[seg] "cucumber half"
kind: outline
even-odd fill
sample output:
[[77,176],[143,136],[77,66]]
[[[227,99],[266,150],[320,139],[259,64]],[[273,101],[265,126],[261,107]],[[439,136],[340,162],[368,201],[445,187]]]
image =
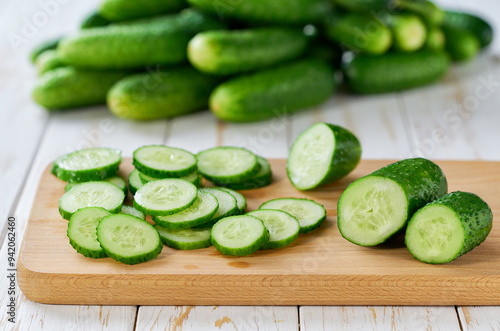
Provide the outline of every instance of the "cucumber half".
[[260,209],[247,213],[248,215],[256,217],[262,221],[269,232],[270,236],[269,240],[263,247],[263,249],[272,249],[285,247],[294,241],[298,237],[300,230],[300,225],[297,219],[288,213],[280,210],[264,209]]
[[137,170],[146,175],[157,178],[181,177],[191,174],[196,168],[196,157],[191,153],[182,149],[160,145],[150,145],[148,146],[141,147],[134,151],[133,156],[133,163]]
[[68,223],[67,235],[71,245],[76,251],[86,257],[95,258],[100,258],[107,257],[107,255],[98,242],[96,232],[97,227],[101,219],[112,214],[104,208],[96,207],[81,208],[72,215]]
[[191,250],[209,247],[212,246],[210,235],[211,231],[211,228],[204,228],[182,229],[167,229],[157,225],[155,227],[159,234],[163,243],[169,247],[182,250]]

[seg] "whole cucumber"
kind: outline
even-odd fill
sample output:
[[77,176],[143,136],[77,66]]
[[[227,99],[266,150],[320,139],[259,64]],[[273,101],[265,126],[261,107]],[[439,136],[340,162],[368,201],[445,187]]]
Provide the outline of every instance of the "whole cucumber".
[[336,86],[333,68],[324,62],[316,59],[305,59],[240,76],[224,82],[213,91],[210,97],[210,109],[220,120],[239,122],[246,122],[257,121],[294,112],[307,107],[313,106],[324,101],[330,97]]
[[186,0],[140,0],[142,1],[134,0],[103,0],[100,5],[99,12],[101,16],[111,21],[122,21],[159,15],[177,12],[187,7],[187,3]]
[[417,0],[419,1],[411,0],[396,0],[396,5],[401,9],[406,10],[413,13],[418,15],[424,19],[427,23],[434,25],[438,25],[442,23],[445,15],[444,11],[431,1],[425,0]]
[[388,15],[386,18],[388,26],[390,27],[393,33],[393,46],[395,50],[405,52],[413,52],[421,48],[425,44],[427,37],[427,28],[426,26],[419,16],[413,14],[403,13],[404,14],[392,15]]
[[151,65],[171,65],[185,62],[187,58],[186,51],[187,45],[191,37],[202,31],[223,28],[222,24],[216,20],[206,15],[193,10],[186,10],[181,13],[124,24],[114,24],[104,27],[82,30],[77,35],[63,39],[57,48],[64,62],[75,66],[99,69],[118,69],[141,68]]
[[106,26],[112,23],[110,21],[102,16],[97,10],[95,10],[87,15],[82,21],[80,24],[80,28],[82,29],[86,29],[105,26]]
[[481,48],[480,42],[476,35],[469,31],[451,27],[443,26],[442,29],[445,35],[446,42],[445,43],[445,49],[451,56],[454,61],[466,61],[474,58],[479,52]]
[[56,49],[59,43],[62,38],[61,37],[53,39],[47,40],[38,45],[31,51],[30,55],[30,59],[32,63],[35,63],[37,58],[43,53],[46,51]]
[[354,12],[368,12],[384,10],[388,10],[392,9],[394,5],[392,0],[332,0],[335,5],[346,10]]
[[66,66],[66,65],[61,59],[57,51],[55,50],[48,50],[39,55],[36,60],[35,65],[38,71],[39,75],[40,75],[46,72],[54,69],[57,68]]
[[188,44],[188,58],[193,66],[203,72],[219,75],[228,75],[246,72],[287,61],[298,57],[306,50],[308,43],[307,37],[299,30],[283,28],[258,28],[254,29],[226,31],[208,31],[197,34]]
[[187,114],[207,108],[209,95],[219,81],[216,77],[205,75],[190,67],[183,67],[174,69],[138,74],[127,77],[115,84],[109,92],[107,98],[108,106],[113,114],[120,118],[135,120],[150,120],[168,118]]
[[427,39],[424,48],[430,50],[437,50],[441,51],[445,49],[445,41],[446,39],[444,33],[441,28],[437,26],[432,26],[434,27],[428,27]]
[[472,33],[479,39],[480,43],[483,48],[489,45],[493,39],[493,30],[490,24],[483,19],[475,15],[467,13],[454,11],[445,11],[444,21],[443,24],[444,26],[468,31]]
[[450,62],[449,57],[445,52],[437,51],[422,50],[414,53],[389,53],[382,56],[378,56],[360,55],[356,57],[349,63],[344,63],[344,74],[348,85],[352,91],[362,94],[385,93],[399,91],[425,85],[433,82],[439,79],[447,72]]

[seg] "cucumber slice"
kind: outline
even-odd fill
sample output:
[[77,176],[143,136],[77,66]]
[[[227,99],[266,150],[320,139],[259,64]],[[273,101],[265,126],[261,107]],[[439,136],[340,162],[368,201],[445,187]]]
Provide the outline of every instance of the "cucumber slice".
[[238,214],[239,208],[238,210],[237,202],[235,197],[229,193],[218,188],[203,188],[198,190],[200,192],[204,192],[213,194],[216,198],[219,206],[216,212],[209,221],[196,227],[207,227],[211,226],[221,219],[230,216]]
[[120,213],[122,214],[126,214],[134,216],[139,218],[143,220],[146,220],[146,215],[143,213],[139,211],[132,206],[123,205],[121,210]]
[[405,242],[410,253],[417,259],[426,263],[437,264],[450,262],[477,247],[486,239],[491,230],[493,216],[488,204],[475,194],[457,191],[445,195],[417,211],[410,220],[406,231]]
[[100,258],[107,257],[107,255],[100,245],[97,239],[96,230],[100,220],[105,217],[113,214],[101,207],[89,207],[80,209],[73,214],[69,220],[68,225],[67,233],[71,246],[79,253],[86,257],[95,258]]
[[125,195],[122,190],[115,185],[110,183],[100,181],[98,182],[87,182],[79,184],[62,196],[59,201],[59,211],[62,217],[69,220],[72,214],[81,208],[90,207],[101,207],[113,213],[117,213],[121,210]]
[[155,227],[160,235],[162,241],[166,246],[177,249],[184,250],[191,250],[204,248],[212,246],[210,235],[211,231],[211,228],[207,228],[179,229],[167,229],[157,225]]
[[[196,170],[192,172],[192,173],[178,178],[183,179],[195,184],[195,186],[199,187],[201,183],[200,178],[200,177],[197,171]],[[151,181],[159,180],[164,178],[157,178],[146,175],[140,172],[139,171],[139,176],[142,183],[145,184]]]
[[244,182],[254,176],[259,170],[259,164],[257,161],[257,157],[251,152],[243,148],[229,147],[217,147],[202,151],[197,155],[198,161],[198,169],[201,175],[207,179],[219,183],[239,183]]
[[191,153],[185,150],[178,148],[170,147],[162,145],[150,145],[139,148],[133,152],[133,163],[137,170],[146,175],[157,178],[162,178],[181,177],[191,174],[196,168],[196,157]]
[[[124,179],[118,176],[114,176],[109,178],[103,180],[103,181],[108,182],[117,186],[125,193],[123,194],[128,194],[128,190],[127,185]],[[67,192],[68,191],[75,186],[79,184],[81,184],[81,182],[69,182],[65,187],[65,191]]]
[[326,123],[317,123],[302,132],[292,145],[287,163],[287,173],[290,180],[294,187],[300,190],[310,190],[322,185],[328,184],[343,177],[353,170],[359,162],[361,155],[361,147],[357,138],[349,131],[339,126]]
[[319,228],[326,219],[326,211],[323,206],[309,199],[293,198],[279,198],[264,202],[258,209],[277,209],[288,213],[297,219],[300,225],[300,233],[307,233]]
[[135,194],[139,188],[141,188],[143,185],[142,181],[139,175],[139,171],[135,169],[129,174],[128,183],[130,192],[135,195]]
[[198,191],[197,197],[194,203],[188,208],[172,215],[162,216],[157,216],[153,218],[154,222],[161,227],[168,229],[187,229],[210,221],[219,208],[219,204],[217,198],[213,195],[209,193],[201,191]]
[[52,169],[53,173],[59,178],[65,181],[85,182],[90,181],[99,181],[116,175],[121,161],[121,151],[117,149],[107,148],[90,148],[73,152],[57,159]]
[[156,229],[149,223],[134,216],[123,214],[118,214],[105,217],[100,221],[97,227],[97,237],[100,244],[108,256],[120,262],[127,264],[135,264],[147,261],[156,258],[161,252],[163,246],[159,235]]
[[269,241],[261,249],[273,249],[285,247],[295,240],[298,236],[300,231],[300,225],[298,220],[288,213],[280,210],[264,209],[260,209],[247,213],[248,215],[256,217],[262,221],[269,232],[270,236]]
[[221,186],[231,189],[236,190],[244,190],[255,189],[267,186],[272,183],[272,173],[271,168],[269,162],[265,159],[261,157],[257,157],[257,160],[260,166],[259,172],[244,182],[240,183],[221,183],[217,181],[214,181],[214,185]]
[[253,216],[245,215],[241,215],[223,218],[212,227],[211,234],[211,241],[218,251],[225,255],[244,256],[252,254],[263,247],[269,240],[269,233],[261,220]]
[[220,189],[229,193],[236,199],[237,205],[238,210],[240,214],[244,214],[247,207],[247,201],[244,195],[231,189],[223,187],[219,187],[218,189]]

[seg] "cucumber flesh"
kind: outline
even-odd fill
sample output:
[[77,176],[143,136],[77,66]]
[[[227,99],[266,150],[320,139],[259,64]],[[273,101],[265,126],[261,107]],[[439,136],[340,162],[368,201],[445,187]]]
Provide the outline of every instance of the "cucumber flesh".
[[247,206],[247,201],[244,195],[231,189],[223,187],[219,187],[218,189],[225,191],[231,194],[236,200],[238,209],[240,214],[244,214]]
[[297,219],[291,215],[281,210],[264,209],[260,209],[247,213],[248,215],[256,217],[262,221],[269,232],[270,236],[269,240],[263,247],[263,249],[272,249],[285,247],[294,241],[298,237],[300,230],[300,225]]
[[96,232],[97,227],[101,219],[112,214],[104,208],[96,207],[81,208],[72,215],[68,223],[67,235],[72,246],[76,251],[86,257],[95,258],[100,258],[107,257],[107,255],[98,242]]
[[204,227],[209,226],[214,224],[221,219],[229,216],[236,215],[239,211],[236,198],[234,196],[227,192],[217,188],[203,188],[198,190],[200,192],[204,192],[213,194],[216,198],[219,206],[216,212],[209,221],[205,223],[200,225],[199,227]]
[[244,182],[240,183],[222,183],[215,181],[213,182],[218,186],[222,186],[229,189],[236,190],[244,190],[255,189],[267,186],[272,183],[272,172],[271,167],[268,161],[263,158],[258,156],[257,160],[260,166],[260,171]]
[[140,175],[138,170],[134,169],[129,175],[128,181],[129,189],[132,194],[135,194],[139,188],[141,188],[143,185]]
[[191,250],[209,247],[212,246],[210,235],[211,231],[211,228],[207,228],[177,229],[167,229],[157,225],[155,227],[159,234],[163,243],[169,247],[182,250]]
[[[126,194],[128,193],[128,190],[127,185],[124,179],[118,176],[114,176],[109,178],[103,180],[103,181],[108,182],[117,186]],[[67,192],[68,191],[75,186],[79,184],[81,184],[81,182],[69,182],[65,187],[65,191]]]
[[[194,184],[198,187],[199,186],[200,176],[196,170],[192,172],[192,173],[178,178],[186,180]],[[139,171],[139,176],[142,183],[143,184],[145,184],[151,181],[163,179],[164,178],[157,178],[149,176],[140,172]]]
[[146,215],[143,213],[139,211],[132,206],[123,205],[121,210],[120,213],[122,214],[126,214],[134,216],[144,220],[146,219]]
[[133,163],[137,170],[146,175],[157,178],[181,177],[191,174],[196,168],[196,157],[189,152],[182,149],[159,145],[150,145],[148,146],[144,146],[134,151],[133,156]]
[[259,165],[257,161],[257,157],[251,152],[243,148],[229,147],[217,147],[202,151],[197,155],[198,161],[198,170],[206,179],[222,183],[239,183],[244,182],[259,171]]

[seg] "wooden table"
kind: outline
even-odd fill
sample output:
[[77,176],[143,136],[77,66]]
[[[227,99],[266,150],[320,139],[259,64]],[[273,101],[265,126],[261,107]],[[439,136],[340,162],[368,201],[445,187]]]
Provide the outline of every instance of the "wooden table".
[[[65,306],[40,304],[27,300],[16,286],[16,324],[9,323],[6,311],[10,283],[8,279],[6,225],[9,216],[14,217],[16,225],[16,244],[19,249],[39,178],[46,165],[59,155],[80,148],[95,146],[110,146],[121,148],[127,157],[139,146],[147,144],[164,144],[187,148],[193,152],[219,145],[243,145],[266,157],[285,158],[291,143],[300,132],[317,121],[325,121],[342,125],[356,133],[363,146],[363,159],[390,158],[397,159],[421,155],[433,159],[500,160],[500,44],[498,40],[489,51],[467,65],[455,66],[440,84],[398,94],[364,97],[339,94],[324,104],[308,111],[283,120],[283,125],[273,125],[269,122],[242,125],[226,124],[216,121],[208,111],[173,120],[148,123],[123,122],[112,117],[105,107],[50,114],[30,101],[30,93],[36,74],[27,61],[28,50],[42,40],[75,29],[82,16],[96,6],[97,1],[47,1],[52,4],[44,8],[35,1],[3,0],[0,24],[0,143],[0,217],[1,241],[0,262],[0,329],[43,330],[142,330],[146,329],[191,330],[217,329],[228,330],[337,330],[413,330],[417,329],[448,330],[500,330],[500,306],[448,306],[436,307],[414,306],[256,306]],[[496,1],[448,1],[438,1],[443,5],[473,9],[482,13],[499,27],[500,2]]]

